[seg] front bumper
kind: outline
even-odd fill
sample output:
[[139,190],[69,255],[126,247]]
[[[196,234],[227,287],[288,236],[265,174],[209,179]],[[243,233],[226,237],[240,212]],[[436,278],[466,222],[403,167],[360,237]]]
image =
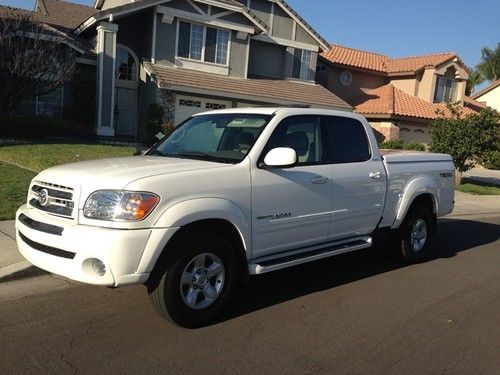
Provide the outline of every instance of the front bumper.
[[[147,281],[152,268],[151,263],[164,247],[166,242],[176,232],[169,228],[153,228],[133,230],[126,230],[78,225],[65,219],[49,216],[25,205],[20,207],[16,215],[16,238],[19,250],[26,259],[36,266],[48,271],[83,283],[107,286],[118,286],[143,283]],[[92,265],[93,259],[97,259],[104,263],[106,271],[101,277],[95,270]],[[54,227],[63,228],[62,233],[58,234]],[[19,215],[24,215],[22,222]],[[46,224],[51,225],[48,229]]]

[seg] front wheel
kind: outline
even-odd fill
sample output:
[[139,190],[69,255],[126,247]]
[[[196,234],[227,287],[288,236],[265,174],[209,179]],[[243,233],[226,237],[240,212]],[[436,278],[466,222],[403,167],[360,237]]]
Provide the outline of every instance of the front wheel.
[[409,211],[400,229],[399,243],[400,243],[402,255],[410,263],[418,263],[427,259],[432,251],[432,243],[434,235],[434,223],[432,219],[432,216],[428,209],[422,206],[416,206]]
[[222,313],[237,286],[238,277],[237,273],[239,269],[236,255],[228,241],[218,234],[208,233],[198,233],[184,236],[167,250],[173,254],[174,261],[160,265],[154,272],[153,278],[159,281],[150,283],[148,290],[152,304],[159,315],[184,327],[191,328],[202,326],[210,323]]

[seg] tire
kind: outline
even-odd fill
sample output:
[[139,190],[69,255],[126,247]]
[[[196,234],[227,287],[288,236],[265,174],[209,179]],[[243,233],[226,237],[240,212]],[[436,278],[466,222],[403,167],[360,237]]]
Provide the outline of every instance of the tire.
[[423,262],[423,261],[427,260],[432,252],[432,246],[435,230],[431,212],[424,206],[419,205],[411,208],[406,217],[399,231],[399,241],[401,252],[406,261],[411,264]]
[[149,295],[154,308],[161,317],[186,328],[193,328],[208,325],[221,315],[235,291],[241,277],[238,273],[242,268],[238,263],[236,252],[227,240],[220,235],[209,232],[191,232],[181,235],[167,250],[169,256],[163,259],[153,272],[151,279],[147,286]]

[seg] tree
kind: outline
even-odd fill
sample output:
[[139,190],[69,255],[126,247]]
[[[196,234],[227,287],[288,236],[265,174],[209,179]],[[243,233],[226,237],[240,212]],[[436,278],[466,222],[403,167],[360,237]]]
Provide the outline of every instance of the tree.
[[17,105],[26,99],[36,94],[42,95],[62,86],[71,79],[76,65],[76,55],[73,49],[68,45],[66,36],[50,26],[35,22],[29,13],[12,12],[0,19],[0,88],[0,116],[9,116]]
[[449,109],[453,116],[449,117],[441,117],[433,121],[432,125],[430,150],[433,152],[445,153],[450,154],[453,158],[456,170],[455,186],[461,185],[462,174],[475,166],[477,160],[481,158],[485,153],[495,149],[500,135],[500,114],[495,110],[488,108],[484,109],[478,114],[472,114],[462,117],[459,110],[451,104]]
[[495,49],[491,49],[487,47],[482,48],[481,53],[482,57],[480,63],[476,67],[476,71],[479,77],[477,84],[481,83],[485,81],[494,81],[500,78],[500,42]]
[[473,69],[469,68],[470,72],[469,77],[467,81],[465,95],[469,96],[473,93],[475,88],[480,82],[482,78],[478,71]]

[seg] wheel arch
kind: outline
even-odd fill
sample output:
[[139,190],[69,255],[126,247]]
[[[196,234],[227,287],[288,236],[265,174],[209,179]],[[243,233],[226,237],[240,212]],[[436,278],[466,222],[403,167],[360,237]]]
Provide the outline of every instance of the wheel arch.
[[396,229],[400,227],[411,208],[416,205],[421,204],[428,208],[435,220],[439,211],[437,195],[438,189],[434,180],[429,177],[421,177],[423,178],[418,178],[412,181],[406,188],[396,215],[396,218],[391,228]]

